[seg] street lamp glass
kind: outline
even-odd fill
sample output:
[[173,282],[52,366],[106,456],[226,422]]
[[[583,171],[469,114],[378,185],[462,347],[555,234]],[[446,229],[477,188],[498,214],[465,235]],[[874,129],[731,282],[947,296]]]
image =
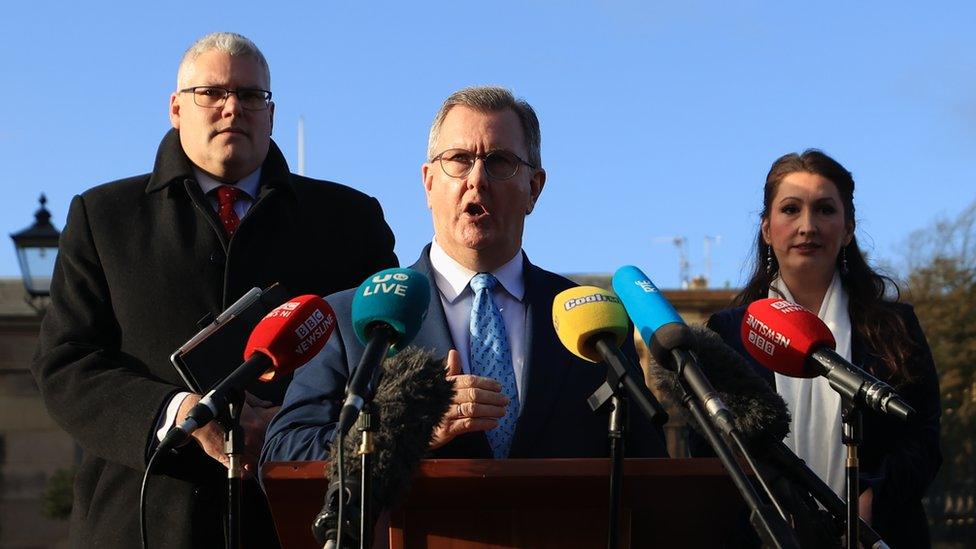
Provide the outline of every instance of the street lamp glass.
[[18,259],[27,291],[31,296],[49,295],[51,280],[58,249],[57,247],[26,247],[17,249]]

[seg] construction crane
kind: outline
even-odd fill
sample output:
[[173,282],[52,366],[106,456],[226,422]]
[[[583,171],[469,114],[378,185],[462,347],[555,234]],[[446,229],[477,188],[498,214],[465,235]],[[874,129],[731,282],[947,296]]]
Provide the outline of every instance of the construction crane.
[[687,238],[684,236],[668,236],[656,237],[651,240],[656,243],[671,243],[678,249],[679,259],[679,279],[681,288],[687,289],[693,286],[698,287],[699,283],[702,287],[707,287],[711,279],[711,256],[712,246],[720,244],[722,237],[718,235],[714,236],[704,235],[703,254],[704,274],[698,276],[693,280],[690,275],[691,264],[688,257]]
[[682,288],[687,288],[690,282],[689,275],[690,264],[688,260],[687,245],[687,239],[683,236],[667,236],[665,237],[656,237],[652,239],[656,243],[662,243],[667,242],[671,243],[677,247],[679,255],[679,280]]
[[705,271],[704,274],[706,282],[706,286],[712,281],[711,270],[712,265],[711,262],[711,246],[713,242],[716,246],[721,243],[722,235],[711,236],[707,235],[704,236],[703,249],[703,254]]

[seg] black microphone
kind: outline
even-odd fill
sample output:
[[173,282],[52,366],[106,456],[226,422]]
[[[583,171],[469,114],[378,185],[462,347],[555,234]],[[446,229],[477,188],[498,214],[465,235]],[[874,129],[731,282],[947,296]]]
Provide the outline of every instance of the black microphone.
[[[732,412],[736,428],[751,446],[765,447],[783,440],[789,434],[790,416],[786,404],[782,397],[771,388],[769,384],[752,369],[741,355],[724,343],[718,335],[706,328],[694,326],[689,328],[693,343],[693,349],[698,357],[701,369]],[[679,401],[682,393],[678,374],[653,362],[649,372],[656,385],[671,399]]]
[[[413,474],[427,450],[435,429],[449,409],[454,393],[454,386],[446,377],[446,367],[443,360],[432,360],[429,351],[408,347],[385,361],[382,366],[383,373],[372,402],[373,445],[376,458],[372,465],[372,501],[376,503],[372,509],[388,508],[407,490]],[[344,440],[344,463],[347,479],[344,494],[343,547],[354,546],[360,530],[355,522],[359,516],[360,497],[358,481],[361,470],[361,462],[356,451],[358,442],[355,437],[343,437],[336,431],[330,455],[337,456],[337,441]],[[329,469],[329,489],[324,507],[311,528],[320,545],[336,538],[338,527],[338,500],[342,492],[338,480],[338,463],[333,462]],[[374,516],[369,518],[371,524],[376,520]]]

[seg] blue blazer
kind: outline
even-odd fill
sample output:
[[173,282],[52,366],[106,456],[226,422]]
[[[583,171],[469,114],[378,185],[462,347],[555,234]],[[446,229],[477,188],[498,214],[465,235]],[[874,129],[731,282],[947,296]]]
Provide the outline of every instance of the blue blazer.
[[[929,347],[912,307],[902,303],[887,303],[904,323],[915,349],[905,366],[914,377],[913,382],[894,385],[896,391],[918,413],[918,420],[909,424],[868,411],[862,413],[863,439],[859,448],[861,490],[873,489],[872,526],[891,547],[929,547],[928,525],[921,500],[943,461],[939,445],[939,428],[941,412],[938,378]],[[745,306],[718,312],[709,319],[707,326],[720,335],[726,343],[746,359],[753,369],[775,387],[774,374],[754,360],[745,350],[740,337],[740,328],[745,312]],[[852,336],[852,362],[881,379],[890,383],[879,358],[855,332]],[[704,455],[708,453],[701,437],[692,437],[688,442],[693,454]]]
[[[585,400],[606,380],[606,367],[579,359],[563,347],[552,325],[552,300],[559,292],[577,285],[570,280],[532,265],[525,259],[526,339],[528,378],[524,403],[516,428],[510,453],[511,458],[605,457],[609,454],[608,431],[609,411],[593,413]],[[351,325],[350,310],[354,290],[346,290],[326,298],[337,314],[337,327],[323,351],[309,363],[297,370],[285,396],[282,408],[270,424],[262,454],[261,462],[328,459],[328,450],[351,371],[360,361],[364,348],[355,335]],[[441,302],[432,281],[432,294],[426,318],[412,345],[430,350],[434,356],[443,357],[454,347]],[[662,428],[651,425],[632,408],[629,435],[625,445],[628,456],[667,457]],[[463,434],[430,454],[431,458],[492,458],[490,447],[484,432]],[[429,244],[412,268],[434,280],[429,258]],[[633,343],[629,342],[623,351],[637,364]]]

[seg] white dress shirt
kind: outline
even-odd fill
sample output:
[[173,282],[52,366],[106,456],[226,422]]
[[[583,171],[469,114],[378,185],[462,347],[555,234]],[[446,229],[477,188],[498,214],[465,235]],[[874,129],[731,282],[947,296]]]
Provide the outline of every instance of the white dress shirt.
[[[440,298],[453,342],[460,355],[463,373],[470,374],[470,317],[474,294],[469,285],[470,281],[477,273],[461,265],[447,254],[434,238],[431,243],[430,260],[434,276],[434,282]],[[526,308],[524,302],[525,287],[524,282],[524,259],[520,249],[512,259],[491,273],[499,282],[492,292],[493,301],[502,315],[512,354],[512,360],[520,404],[520,410],[524,409],[525,391],[527,378],[526,357]]]

